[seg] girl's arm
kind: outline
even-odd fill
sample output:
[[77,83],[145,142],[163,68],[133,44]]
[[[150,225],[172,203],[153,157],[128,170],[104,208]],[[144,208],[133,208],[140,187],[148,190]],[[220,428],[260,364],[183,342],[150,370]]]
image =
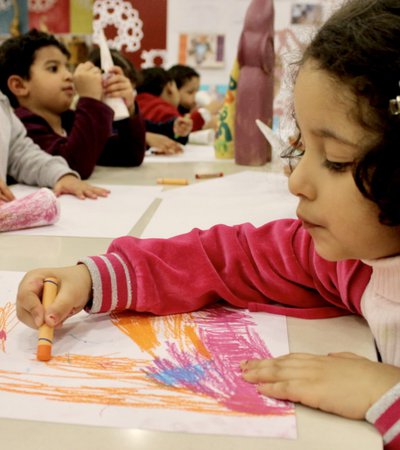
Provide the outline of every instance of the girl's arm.
[[[91,303],[85,307],[93,313],[128,309],[160,315],[193,311],[222,299],[232,305],[256,311],[264,311],[307,318],[333,317],[357,311],[362,293],[369,279],[371,269],[357,260],[335,263],[324,261],[315,254],[310,237],[298,221],[288,219],[272,222],[259,228],[246,224],[232,227],[219,225],[205,231],[195,229],[188,233],[168,239],[140,239],[128,236],[114,240],[106,255],[82,259],[93,285],[89,288],[92,296],[78,299],[73,296],[66,296],[68,302],[59,305],[55,300],[53,307],[57,322],[63,321],[73,308],[82,309],[90,299]],[[45,269],[29,274],[20,287],[26,293],[18,297],[19,310],[26,312],[24,322],[29,324],[32,304],[25,304],[29,290],[26,280],[33,280],[39,287],[44,276],[63,276],[63,269]],[[65,270],[82,272],[81,266]],[[61,285],[67,290],[67,281]],[[40,303],[38,299],[37,306],[40,310]]]

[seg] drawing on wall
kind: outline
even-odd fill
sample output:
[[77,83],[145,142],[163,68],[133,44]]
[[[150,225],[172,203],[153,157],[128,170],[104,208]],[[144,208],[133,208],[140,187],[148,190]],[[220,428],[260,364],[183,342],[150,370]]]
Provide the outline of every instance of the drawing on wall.
[[291,24],[296,25],[310,25],[317,26],[322,23],[322,4],[297,3],[292,5],[291,12]]
[[179,63],[199,68],[220,68],[224,67],[224,54],[225,36],[220,34],[213,34],[191,33],[189,34],[180,34],[179,39]]
[[7,331],[7,345],[0,355],[0,397],[2,417],[95,425],[150,429],[154,430],[296,438],[296,425],[293,404],[262,397],[253,386],[243,381],[240,375],[239,362],[244,359],[270,357],[287,351],[286,318],[216,306],[192,313],[161,317],[128,312],[106,315],[75,317],[56,333],[52,360],[47,363],[35,361],[37,333],[21,324],[16,325],[13,303],[18,283],[23,274],[14,272],[0,272],[0,285],[7,287],[0,293],[0,329]]

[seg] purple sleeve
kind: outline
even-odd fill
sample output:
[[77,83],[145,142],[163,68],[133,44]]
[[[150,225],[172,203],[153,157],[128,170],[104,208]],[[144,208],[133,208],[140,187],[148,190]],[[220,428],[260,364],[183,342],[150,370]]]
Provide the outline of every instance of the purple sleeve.
[[138,110],[138,106],[136,104],[136,113],[132,116],[123,120],[113,122],[113,134],[108,141],[98,161],[98,165],[110,166],[131,167],[140,166],[143,161],[146,149],[145,134],[145,125],[143,117]]
[[59,155],[65,158],[71,168],[77,171],[84,180],[91,175],[104,148],[107,141],[112,134],[113,111],[105,104],[97,100],[89,98],[79,98],[75,112],[69,112],[68,116],[69,120],[66,129],[68,135],[65,137],[61,136],[54,132],[45,120],[38,116],[33,114],[18,114],[25,126],[29,135],[43,150],[53,155]]
[[188,233],[168,239],[140,239],[132,237],[124,237],[114,240],[106,255],[89,258],[81,261],[89,267],[93,281],[93,300],[90,313],[128,309],[160,315],[193,311],[221,299],[235,306],[307,318],[330,317],[359,312],[360,299],[370,276],[371,268],[358,261],[345,261],[336,263],[325,261],[316,254],[309,235],[297,220],[279,220],[255,229],[250,223],[232,227],[218,225],[206,231],[195,229]]

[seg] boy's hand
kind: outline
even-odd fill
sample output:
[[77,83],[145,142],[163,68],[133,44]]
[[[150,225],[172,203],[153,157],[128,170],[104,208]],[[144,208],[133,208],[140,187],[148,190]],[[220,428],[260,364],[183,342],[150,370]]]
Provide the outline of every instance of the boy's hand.
[[182,146],[177,142],[171,139],[164,135],[158,134],[156,133],[146,132],[146,142],[149,147],[153,147],[157,154],[162,154],[169,155],[181,153],[183,152]]
[[191,131],[193,126],[193,122],[191,118],[189,116],[185,116],[183,117],[178,117],[174,122],[173,127],[174,135],[184,137],[188,136]]
[[56,183],[54,187],[54,191],[57,196],[64,194],[71,194],[81,199],[89,198],[96,199],[100,196],[101,197],[107,197],[110,192],[110,190],[99,187],[94,186],[86,182],[81,180],[72,174],[68,174],[60,178]]
[[0,204],[4,202],[7,202],[15,199],[15,197],[11,190],[10,190],[5,182],[1,179],[0,180]]
[[[91,297],[92,287],[92,282],[90,274],[85,265],[81,264],[75,266],[51,269],[38,269],[28,272],[22,280],[19,286],[16,303],[17,309],[17,315],[20,321],[33,328],[39,328],[44,322],[51,327],[60,327],[66,318],[77,313],[83,309]],[[59,283],[58,293],[53,303],[45,312],[41,302],[41,298],[43,289],[43,280],[49,277],[56,277]]]
[[351,353],[333,353],[326,356],[321,356],[299,353],[291,354],[268,360],[252,360],[241,363],[243,378],[250,383],[257,384],[257,389],[261,393],[274,398],[296,402],[318,409],[352,419],[364,419],[367,411],[383,394],[400,381],[400,368],[386,364],[374,362]]
[[102,75],[101,69],[96,66],[91,62],[87,61],[78,65],[73,75],[73,79],[75,87],[77,94],[81,97],[87,97],[96,99],[101,100],[103,96]]
[[123,98],[124,101],[131,115],[135,113],[135,104],[136,92],[133,87],[130,81],[124,74],[122,68],[118,66],[114,66],[103,79],[103,83],[104,93],[106,97]]

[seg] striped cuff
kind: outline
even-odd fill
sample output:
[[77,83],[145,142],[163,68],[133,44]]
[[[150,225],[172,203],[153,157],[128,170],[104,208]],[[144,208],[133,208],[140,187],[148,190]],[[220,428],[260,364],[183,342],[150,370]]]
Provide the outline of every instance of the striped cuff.
[[385,446],[385,450],[400,449],[400,382],[381,397],[366,413],[366,420],[374,425],[383,437],[383,439]]
[[91,314],[109,312],[117,310],[121,310],[132,309],[133,292],[131,278],[128,268],[121,256],[115,253],[110,253],[106,255],[85,258],[79,261],[87,266],[92,278],[93,294],[92,303],[86,311]]

